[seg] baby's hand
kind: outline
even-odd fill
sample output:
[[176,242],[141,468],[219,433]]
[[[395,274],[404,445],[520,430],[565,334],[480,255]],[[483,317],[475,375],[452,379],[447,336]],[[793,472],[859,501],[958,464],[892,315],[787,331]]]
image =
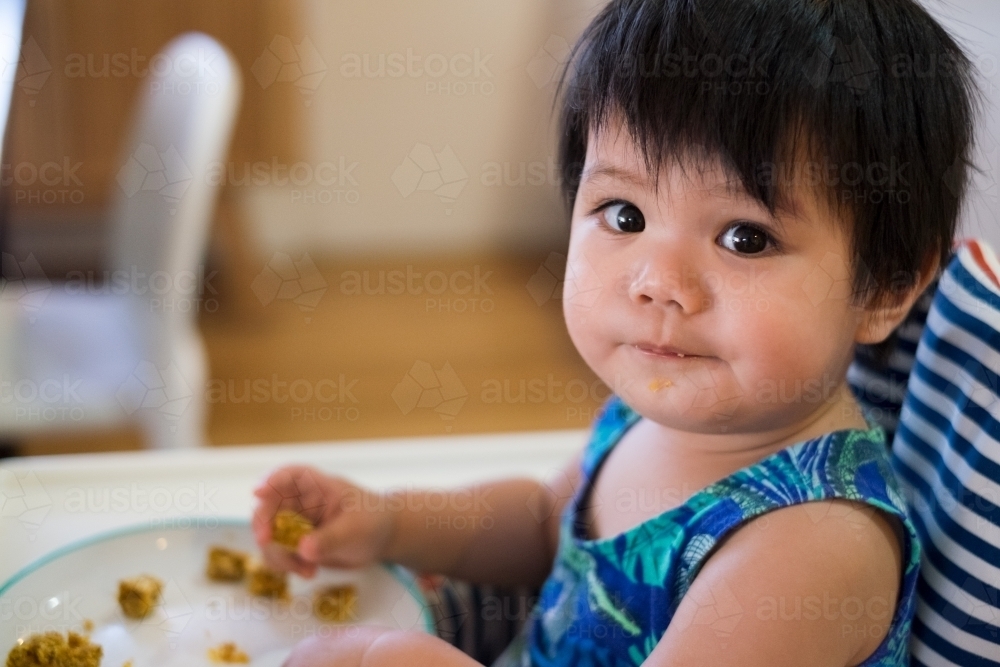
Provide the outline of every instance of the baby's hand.
[[[313,577],[318,565],[349,568],[366,566],[382,558],[393,532],[393,514],[385,511],[383,503],[364,502],[366,496],[376,495],[341,478],[328,476],[311,467],[303,466],[288,466],[275,471],[253,493],[260,499],[251,521],[255,537],[268,566],[281,571],[293,571],[304,577]],[[302,537],[295,551],[272,541],[273,518],[280,510],[291,510],[304,516],[313,524],[314,530]]]

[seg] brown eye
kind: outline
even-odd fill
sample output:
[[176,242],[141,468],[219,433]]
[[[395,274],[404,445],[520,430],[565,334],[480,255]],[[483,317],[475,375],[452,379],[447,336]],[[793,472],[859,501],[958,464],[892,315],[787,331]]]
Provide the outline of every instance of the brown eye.
[[643,231],[645,226],[644,217],[640,210],[632,204],[624,203],[620,203],[609,206],[605,209],[603,213],[604,218],[608,225],[616,231],[627,233],[635,233]]
[[737,223],[728,228],[721,237],[721,244],[729,250],[742,254],[756,254],[764,251],[768,248],[769,237],[765,232],[756,227],[746,224]]

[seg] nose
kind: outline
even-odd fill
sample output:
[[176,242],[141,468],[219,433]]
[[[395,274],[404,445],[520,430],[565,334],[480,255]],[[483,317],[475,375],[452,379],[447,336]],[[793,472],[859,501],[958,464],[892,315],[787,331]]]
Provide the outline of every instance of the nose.
[[689,262],[677,257],[677,261],[664,262],[662,258],[640,262],[627,277],[627,296],[635,304],[644,306],[649,305],[677,308],[684,314],[694,314],[709,308],[711,304],[711,295],[706,287],[704,276]]

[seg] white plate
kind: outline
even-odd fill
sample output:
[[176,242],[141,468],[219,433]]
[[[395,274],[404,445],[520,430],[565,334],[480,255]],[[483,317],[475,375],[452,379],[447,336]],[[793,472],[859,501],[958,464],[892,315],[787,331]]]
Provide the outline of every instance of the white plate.
[[[297,642],[309,636],[332,634],[337,626],[319,621],[312,614],[312,592],[321,585],[352,582],[358,591],[356,624],[434,632],[429,608],[408,571],[396,566],[376,566],[357,571],[321,570],[312,581],[289,575],[290,602],[276,601],[250,596],[242,583],[223,584],[209,581],[204,574],[209,546],[222,545],[254,553],[258,551],[247,523],[201,518],[193,528],[135,528],[96,537],[49,554],[18,573],[0,588],[0,657],[4,657],[17,641],[39,631],[81,631],[86,619],[94,624],[90,639],[103,647],[102,667],[119,667],[131,659],[136,667],[214,665],[207,657],[208,649],[230,640],[251,657],[251,666],[279,666]],[[164,584],[160,603],[146,619],[135,621],[123,616],[117,603],[118,580],[142,574],[156,575]]]

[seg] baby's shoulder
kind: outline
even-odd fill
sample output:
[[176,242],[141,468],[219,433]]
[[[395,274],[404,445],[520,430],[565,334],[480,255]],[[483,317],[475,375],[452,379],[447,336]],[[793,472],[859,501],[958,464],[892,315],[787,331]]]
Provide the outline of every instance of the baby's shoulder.
[[[699,641],[696,618],[706,601],[726,599],[728,608],[741,611],[732,645],[750,647],[760,644],[782,646],[787,655],[799,656],[802,664],[860,664],[874,653],[890,633],[899,633],[893,622],[899,598],[903,568],[901,546],[892,526],[893,516],[855,501],[832,499],[787,506],[759,516],[727,535],[705,561],[684,597],[668,631],[668,646],[678,651],[683,644]],[[710,646],[711,637],[706,635],[703,642]]]

